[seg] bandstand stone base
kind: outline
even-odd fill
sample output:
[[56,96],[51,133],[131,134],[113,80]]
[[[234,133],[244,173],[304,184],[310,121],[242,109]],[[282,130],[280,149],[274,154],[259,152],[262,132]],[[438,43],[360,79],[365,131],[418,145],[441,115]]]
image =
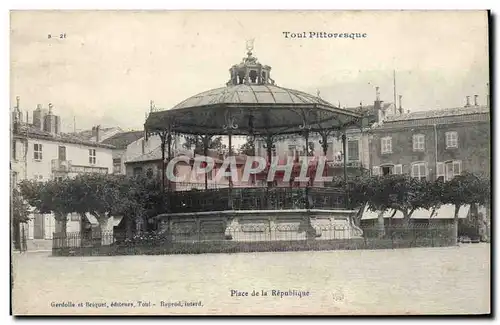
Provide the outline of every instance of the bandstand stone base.
[[157,216],[160,223],[160,231],[170,233],[173,241],[198,240],[222,240],[244,242],[302,240],[311,239],[318,240],[349,239],[362,238],[363,231],[353,223],[353,217],[357,210],[315,210],[295,209],[293,210],[235,210],[164,214]]

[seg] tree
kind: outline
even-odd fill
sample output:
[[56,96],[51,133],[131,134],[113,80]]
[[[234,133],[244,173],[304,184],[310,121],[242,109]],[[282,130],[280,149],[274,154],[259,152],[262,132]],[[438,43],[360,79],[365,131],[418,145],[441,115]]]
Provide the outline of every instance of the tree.
[[452,204],[455,206],[454,217],[454,232],[458,237],[458,214],[461,206],[466,205],[480,204],[482,205],[489,202],[490,194],[490,182],[485,178],[465,171],[464,173],[455,177],[449,181],[445,182],[441,182],[441,191],[440,200],[446,204]]
[[72,192],[72,185],[70,179],[64,179],[62,180],[50,180],[44,183],[33,181],[24,180],[19,184],[21,193],[25,200],[41,214],[53,213],[56,221],[60,223],[60,230],[64,237],[66,235],[68,214],[75,212],[75,207]]
[[101,233],[108,222],[112,212],[120,202],[120,178],[125,176],[118,176],[110,174],[82,174],[71,180],[71,188],[70,192],[75,211],[80,214],[82,218],[86,218],[86,213],[90,214],[96,218],[99,224],[99,230]]
[[385,234],[384,215],[386,211],[393,210],[391,218],[399,211],[403,214],[403,222],[406,227],[410,226],[412,216],[415,210],[420,208],[427,209],[435,209],[441,204],[440,195],[440,187],[436,183],[411,177],[407,175],[386,175],[388,176],[366,177],[361,176],[351,181],[350,189],[351,203],[361,207],[363,209],[367,207],[373,211],[378,211],[378,228],[379,237],[383,237]]
[[20,236],[21,224],[26,223],[30,220],[29,216],[30,212],[30,207],[26,202],[17,188],[13,188],[11,195],[11,207],[10,211],[11,217],[11,224],[13,232],[14,246],[17,249],[21,249],[21,240]]
[[241,145],[238,149],[238,153],[241,155],[254,156],[255,154],[255,143],[252,141],[247,141]]
[[[196,135],[189,135],[185,137],[185,141],[183,144],[184,148],[189,150],[194,149],[195,153],[198,154],[203,155],[204,151],[204,147],[203,140],[202,136]],[[222,136],[216,137],[209,137],[207,149],[218,150],[216,151],[221,151],[227,147],[222,142]]]
[[143,221],[147,226],[151,217],[153,217],[165,211],[166,197],[162,191],[161,182],[154,178],[151,179],[141,176],[133,178],[122,177],[118,178],[119,190],[119,201],[112,210],[113,215],[122,215],[125,223],[127,239],[131,237],[133,224],[139,219]]

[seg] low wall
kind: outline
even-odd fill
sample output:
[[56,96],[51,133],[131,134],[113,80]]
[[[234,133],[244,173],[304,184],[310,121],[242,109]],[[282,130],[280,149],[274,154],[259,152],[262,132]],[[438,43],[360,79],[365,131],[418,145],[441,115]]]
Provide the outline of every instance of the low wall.
[[160,228],[157,232],[137,234],[131,238],[125,238],[124,234],[109,233],[101,234],[95,238],[86,238],[85,245],[80,245],[79,233],[68,234],[63,238],[53,238],[53,256],[109,255],[168,254],[229,253],[244,252],[356,249],[385,249],[415,247],[430,247],[451,246],[457,244],[450,225],[411,225],[408,229],[400,226],[388,227],[384,238],[377,238],[378,226],[367,228],[365,223],[363,230],[353,225],[352,218],[355,211],[347,210],[272,210],[264,211],[232,211],[160,215]]
[[268,241],[301,240],[315,238],[320,240],[362,238],[362,230],[354,225],[352,218],[356,210],[313,210],[297,209],[295,210],[240,210],[230,211],[164,214],[157,217],[160,221],[160,231],[171,234],[173,241],[205,240],[223,239],[237,241]]

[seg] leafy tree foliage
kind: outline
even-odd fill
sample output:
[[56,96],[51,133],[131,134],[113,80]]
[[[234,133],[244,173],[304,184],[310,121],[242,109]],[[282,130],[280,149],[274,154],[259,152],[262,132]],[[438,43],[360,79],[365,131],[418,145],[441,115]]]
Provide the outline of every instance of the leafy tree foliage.
[[[197,135],[190,135],[185,137],[185,141],[183,144],[184,148],[189,150],[194,149],[195,153],[202,155],[204,151],[203,138]],[[220,151],[227,147],[222,142],[222,136],[217,137],[211,137],[208,141],[208,149]]]
[[252,141],[247,141],[241,145],[238,149],[238,153],[241,154],[249,156],[254,156],[255,154],[255,143]]
[[40,213],[44,214],[53,213],[56,221],[61,222],[61,229],[64,234],[66,231],[67,219],[69,213],[75,212],[75,204],[72,193],[73,187],[69,179],[64,179],[62,180],[50,180],[44,183],[33,181],[24,180],[19,184],[22,196],[26,201]]
[[14,224],[26,223],[30,220],[29,216],[30,212],[30,207],[21,195],[20,191],[18,189],[14,188],[11,195],[11,219]]

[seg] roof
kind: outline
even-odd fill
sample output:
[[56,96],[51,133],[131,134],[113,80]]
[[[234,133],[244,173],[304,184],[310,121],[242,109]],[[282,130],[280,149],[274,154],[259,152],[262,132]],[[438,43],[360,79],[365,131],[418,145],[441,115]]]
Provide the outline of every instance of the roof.
[[[136,163],[152,161],[161,161],[162,158],[161,147],[154,148],[154,150],[131,159],[124,163]],[[174,156],[187,156],[192,159],[196,156],[203,156],[201,155],[194,155],[193,150],[183,150],[177,152]],[[208,156],[213,159],[215,164],[221,164],[224,162],[218,157],[213,157],[217,153],[211,149]],[[247,156],[245,155],[237,155],[235,159],[238,165],[244,164],[246,162]]]
[[[357,113],[368,114],[375,114],[375,105],[361,105],[363,106],[353,107],[348,107],[344,109]],[[391,102],[382,102],[382,110],[386,111],[389,108],[394,104]]]
[[[93,131],[91,130],[85,130],[83,131],[78,132],[74,133],[71,133],[76,137],[83,139],[81,140],[86,140],[90,141],[90,140],[93,136]],[[117,127],[111,127],[107,128],[100,128],[100,132],[103,133],[111,131],[115,129],[117,129]]]
[[489,106],[470,106],[472,107],[467,107],[449,108],[436,110],[422,111],[416,111],[408,113],[397,115],[387,116],[384,122],[391,122],[412,120],[438,118],[442,117],[457,116],[487,113],[491,112]]
[[[312,133],[317,129],[321,130],[348,125],[360,122],[362,116],[358,113],[336,107],[320,98],[303,92],[267,84],[255,85],[240,84],[210,90],[188,98],[170,109],[151,112],[146,120],[145,127],[148,133],[155,133],[170,127],[173,132],[189,134],[225,135],[230,132],[235,135],[290,134],[302,132],[303,123],[310,124]],[[232,128],[225,127],[230,120]]]
[[35,138],[64,143],[69,143],[85,145],[93,147],[99,147],[112,149],[116,148],[112,145],[108,144],[98,143],[91,141],[85,140],[80,137],[75,136],[75,134],[69,133],[65,133],[53,134],[49,132],[41,130],[37,127],[31,124],[27,124],[23,123],[25,124],[20,124],[16,133],[17,136],[32,138]]
[[131,131],[127,132],[122,132],[112,136],[102,141],[103,144],[107,144],[115,146],[115,147],[120,149],[124,149],[131,143],[138,140],[144,136],[144,131]]
[[194,107],[217,104],[237,104],[241,103],[250,104],[319,104],[333,106],[326,101],[318,97],[297,90],[289,89],[270,84],[256,85],[252,85],[240,84],[240,85],[217,88],[203,92],[188,98],[172,108],[175,109]]

